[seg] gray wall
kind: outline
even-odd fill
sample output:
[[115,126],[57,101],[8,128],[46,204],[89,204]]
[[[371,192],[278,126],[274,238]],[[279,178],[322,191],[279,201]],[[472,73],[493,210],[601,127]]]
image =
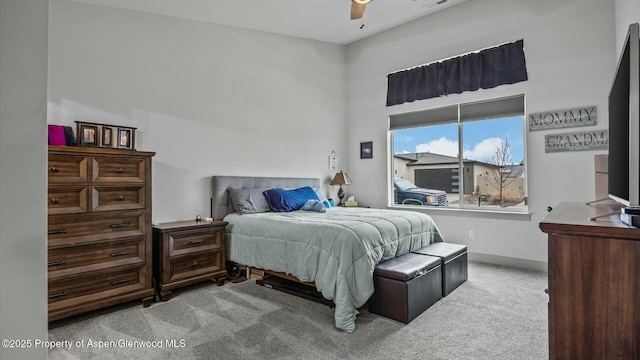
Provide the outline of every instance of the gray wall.
[[616,54],[620,54],[622,50],[623,42],[627,33],[629,25],[633,23],[640,23],[640,0],[615,0],[615,21],[616,25],[615,29],[616,33]]
[[0,347],[0,359],[45,359],[47,352],[42,347],[35,349],[34,339],[47,340],[46,225],[46,122],[47,50],[48,0],[0,0],[0,207],[0,339],[32,340],[31,349]]
[[[385,206],[387,202],[388,163],[387,144],[387,117],[392,114],[522,93],[526,95],[527,113],[566,109],[582,106],[598,106],[598,128],[607,128],[607,97],[616,59],[613,3],[599,0],[543,0],[539,1],[517,0],[475,0],[466,2],[348,46],[348,103],[349,174],[354,183],[352,188],[359,202],[375,206]],[[561,201],[594,201],[594,151],[548,154],[544,153],[544,135],[553,131],[535,131],[527,134],[529,208],[532,217],[469,213],[461,211],[428,211],[434,218],[448,241],[467,244],[476,259],[512,263],[513,258],[520,265],[544,268],[547,257],[546,238],[537,225],[546,213],[546,206],[555,206]],[[518,39],[524,39],[529,81],[497,88],[385,107],[387,73]],[[374,156],[373,160],[359,160],[358,145],[360,141],[374,141]],[[468,239],[469,230],[475,230],[475,240]]]
[[325,184],[325,192],[330,195],[328,158],[333,150],[340,156],[340,167],[346,166],[344,154],[347,142],[344,125],[346,121],[346,51],[344,46],[211,24],[106,7],[66,0],[52,0],[51,4],[50,53],[49,123],[73,125],[76,120],[138,127],[136,149],[156,152],[153,162],[153,221],[159,222],[193,219],[197,214],[209,216],[210,175],[300,176],[321,178]]

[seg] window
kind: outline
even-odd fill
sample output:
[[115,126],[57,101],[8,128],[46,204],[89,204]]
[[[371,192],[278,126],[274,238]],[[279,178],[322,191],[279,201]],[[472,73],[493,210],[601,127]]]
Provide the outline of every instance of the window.
[[392,169],[393,178],[391,203],[397,205],[466,208],[470,209],[526,211],[527,207],[524,95],[497,99],[479,102],[460,104],[434,109],[394,115],[390,117],[390,137],[393,163]]

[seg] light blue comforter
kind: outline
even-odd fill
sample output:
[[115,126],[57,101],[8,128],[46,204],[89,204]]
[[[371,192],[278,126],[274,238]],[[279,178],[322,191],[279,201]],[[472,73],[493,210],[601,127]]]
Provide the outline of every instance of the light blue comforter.
[[287,213],[271,212],[241,215],[234,213],[228,215],[223,219],[229,222],[226,236],[227,258],[239,264],[291,274],[302,281],[315,282],[318,291],[335,303],[335,327],[348,332],[354,331],[357,308],[365,304],[374,291],[373,280],[373,270],[377,263],[443,240],[433,220],[426,214],[410,211],[334,207],[323,213],[299,210]]

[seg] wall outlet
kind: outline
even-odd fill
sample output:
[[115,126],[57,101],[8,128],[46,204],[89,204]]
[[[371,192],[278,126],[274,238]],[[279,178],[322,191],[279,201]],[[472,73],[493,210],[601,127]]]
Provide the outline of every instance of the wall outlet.
[[469,239],[475,239],[475,231],[473,230],[469,230],[469,231],[468,235]]

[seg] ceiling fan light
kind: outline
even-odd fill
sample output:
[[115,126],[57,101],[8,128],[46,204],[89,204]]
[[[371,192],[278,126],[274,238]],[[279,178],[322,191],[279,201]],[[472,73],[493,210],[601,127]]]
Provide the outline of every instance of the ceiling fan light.
[[352,0],[353,3],[361,5],[367,4],[373,0]]

